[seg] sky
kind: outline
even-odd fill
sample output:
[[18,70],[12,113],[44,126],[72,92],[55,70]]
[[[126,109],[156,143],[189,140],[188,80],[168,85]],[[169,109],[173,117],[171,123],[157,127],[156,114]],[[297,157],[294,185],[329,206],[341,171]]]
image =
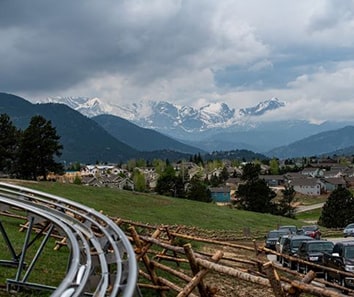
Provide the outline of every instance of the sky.
[[16,0],[0,0],[0,91],[15,94],[34,101],[53,96],[97,97],[108,103],[124,105],[145,100],[162,101],[197,107],[216,102],[224,102],[231,108],[249,107],[274,97],[287,103],[280,111],[268,114],[268,118],[296,118],[320,122],[326,120],[353,119],[354,110],[354,0],[222,0],[43,0],[20,1]]

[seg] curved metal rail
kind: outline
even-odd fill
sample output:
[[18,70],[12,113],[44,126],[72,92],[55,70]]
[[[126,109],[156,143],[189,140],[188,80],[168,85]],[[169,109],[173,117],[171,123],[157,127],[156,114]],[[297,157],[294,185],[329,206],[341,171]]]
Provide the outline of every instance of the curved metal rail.
[[[53,291],[51,296],[122,296],[127,297],[140,295],[137,285],[137,265],[133,248],[122,230],[111,220],[99,212],[93,209],[61,197],[19,186],[0,182],[0,208],[3,210],[15,207],[26,211],[28,220],[27,231],[21,253],[17,255],[0,220],[0,230],[12,255],[12,261],[0,261],[18,268],[15,278],[7,281],[8,289],[31,288]],[[68,241],[68,246],[70,250],[70,254],[65,277],[57,287],[53,287],[43,284],[34,284],[27,281],[29,275],[32,271],[49,238],[53,232],[63,234]],[[25,264],[26,251],[31,244],[29,240],[35,224],[39,222],[44,226],[37,234],[38,239],[46,234],[29,266]]]

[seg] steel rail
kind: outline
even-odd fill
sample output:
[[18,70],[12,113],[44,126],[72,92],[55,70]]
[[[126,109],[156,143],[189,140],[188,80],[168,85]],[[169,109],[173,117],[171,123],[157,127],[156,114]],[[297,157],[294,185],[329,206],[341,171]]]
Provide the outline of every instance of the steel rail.
[[[102,274],[102,278],[93,296],[103,296],[110,284],[110,296],[116,296],[120,293],[124,296],[128,297],[138,293],[137,280],[137,265],[134,251],[128,239],[120,228],[112,221],[108,217],[93,209],[59,196],[49,194],[20,186],[0,182],[0,193],[5,194],[18,202],[25,201],[35,205],[39,209],[48,211],[51,215],[59,219],[86,236],[96,248],[101,264]],[[85,269],[85,265],[80,265],[80,275],[84,276],[82,280],[88,281],[89,277],[88,273],[89,269]],[[112,274],[108,269],[109,264],[114,264],[117,271]],[[100,231],[102,236],[97,239],[92,229],[96,232]],[[98,245],[98,241],[101,245],[101,250]],[[80,282],[82,288],[84,282]]]
[[[31,205],[35,207],[43,212],[46,212],[64,222],[69,226],[80,233],[85,235],[80,237],[83,242],[88,241],[92,243],[92,246],[96,251],[100,261],[101,267],[101,275],[100,286],[98,286],[94,295],[100,296],[104,296],[105,292],[109,285],[109,274],[107,262],[105,256],[105,251],[102,249],[100,240],[94,235],[92,230],[88,227],[80,222],[79,222],[72,217],[67,215],[61,211],[48,207],[44,204],[38,204],[32,195],[30,200],[26,200],[26,196],[21,191],[20,195],[16,196],[16,194],[20,194],[12,190],[6,190],[0,189],[0,193],[4,194],[5,193],[12,197],[11,199],[20,203],[26,203]],[[84,265],[84,267],[87,266],[91,267],[92,263],[90,252],[87,255],[87,261]],[[74,292],[83,290],[85,282],[83,282],[79,285],[79,289],[76,289],[73,293],[75,297],[80,295]],[[85,270],[83,275],[83,279],[87,282],[89,275],[89,270]]]
[[64,294],[72,285],[74,281],[77,276],[77,272],[80,265],[79,261],[80,257],[80,247],[76,238],[77,231],[66,224],[57,218],[52,216],[52,214],[39,209],[35,206],[31,205],[27,203],[23,203],[4,196],[0,195],[0,202],[9,205],[26,210],[32,213],[47,219],[49,220],[59,227],[67,236],[69,240],[72,255],[72,259],[68,268],[66,275],[58,287],[57,286],[56,293],[52,296],[60,296]]

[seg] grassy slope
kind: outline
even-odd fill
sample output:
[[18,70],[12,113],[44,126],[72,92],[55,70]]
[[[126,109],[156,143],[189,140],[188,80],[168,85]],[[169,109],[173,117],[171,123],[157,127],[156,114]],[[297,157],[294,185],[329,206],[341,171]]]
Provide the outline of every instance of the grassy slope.
[[251,232],[256,231],[266,232],[270,229],[274,229],[279,224],[287,225],[292,224],[299,226],[304,225],[303,221],[294,220],[267,214],[262,214],[237,210],[210,204],[156,195],[132,192],[106,188],[99,188],[68,184],[64,184],[45,182],[39,183],[22,183],[22,185],[27,187],[57,195],[73,200],[98,210],[103,210],[104,213],[110,216],[151,224],[173,224],[200,227],[200,228],[212,230],[235,230],[239,231],[246,227],[250,228]]

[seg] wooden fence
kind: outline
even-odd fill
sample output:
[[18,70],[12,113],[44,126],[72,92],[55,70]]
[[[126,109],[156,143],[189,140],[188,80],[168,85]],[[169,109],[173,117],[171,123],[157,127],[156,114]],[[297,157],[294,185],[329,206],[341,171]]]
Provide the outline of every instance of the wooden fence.
[[[240,284],[254,291],[254,296],[299,296],[304,293],[308,296],[342,296],[343,287],[316,278],[316,274],[311,270],[305,275],[281,266],[275,262],[269,260],[268,256],[272,254],[277,255],[274,251],[264,248],[264,238],[255,239],[245,236],[244,230],[234,234],[230,240],[213,239],[219,236],[214,233],[204,234],[199,230],[193,230],[200,235],[196,236],[190,228],[182,226],[150,226],[116,218],[115,222],[125,231],[135,248],[136,258],[140,265],[139,278],[139,287],[156,291],[160,297],[175,296],[179,297],[186,296],[242,296],[237,293]],[[225,291],[223,280],[226,281],[231,290]],[[347,294],[352,294],[353,290],[345,289]],[[332,290],[335,286],[339,290]],[[325,287],[331,285],[331,289]]]
[[[142,295],[168,297],[199,296],[203,297],[220,296],[242,296],[242,290],[248,291],[248,296],[270,296],[283,297],[304,295],[309,296],[322,296],[336,297],[341,296],[344,289],[348,295],[354,295],[354,291],[315,277],[317,275],[311,270],[305,275],[281,266],[274,261],[269,261],[269,255],[277,255],[274,251],[264,248],[264,238],[259,234],[250,234],[249,230],[230,233],[202,231],[195,228],[183,226],[150,225],[112,217],[110,218],[124,231],[133,246],[139,267],[138,286]],[[66,239],[62,237],[57,239],[54,251],[66,246]],[[26,230],[26,224],[21,223],[19,231]],[[4,215],[11,215],[8,213],[0,213]]]

